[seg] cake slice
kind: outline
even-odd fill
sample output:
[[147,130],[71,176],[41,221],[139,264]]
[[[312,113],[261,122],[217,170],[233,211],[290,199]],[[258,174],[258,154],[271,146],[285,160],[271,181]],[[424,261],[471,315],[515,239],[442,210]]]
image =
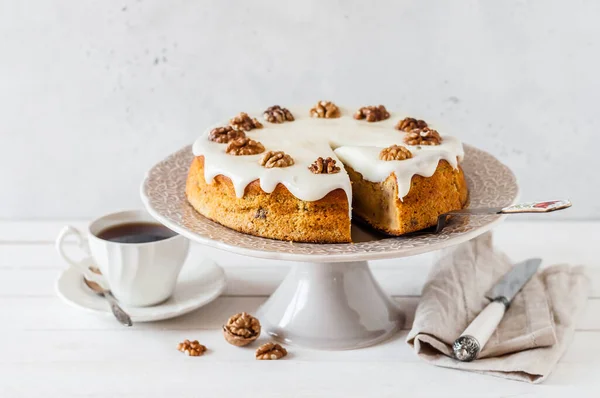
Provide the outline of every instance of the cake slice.
[[436,224],[438,215],[452,210],[461,209],[467,202],[468,193],[465,179],[461,168],[454,169],[447,161],[441,159],[435,172],[431,177],[413,176],[409,193],[400,200],[397,179],[394,173],[382,182],[371,182],[364,179],[361,175],[346,164],[346,168],[352,182],[353,200],[352,204],[353,216],[358,217],[374,228],[390,235],[400,235],[420,230]]

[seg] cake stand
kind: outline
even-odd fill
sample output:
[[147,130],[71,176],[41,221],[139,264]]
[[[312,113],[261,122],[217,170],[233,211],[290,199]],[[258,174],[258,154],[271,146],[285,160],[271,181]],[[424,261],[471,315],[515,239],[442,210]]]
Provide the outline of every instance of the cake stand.
[[[261,307],[257,315],[265,331],[279,341],[312,348],[338,350],[365,347],[386,339],[402,327],[405,318],[403,313],[382,290],[374,278],[367,264],[368,260],[411,256],[451,246],[471,239],[487,231],[503,220],[504,216],[494,215],[453,218],[441,233],[407,237],[387,237],[353,224],[353,244],[318,244],[285,242],[247,235],[222,226],[198,214],[188,203],[185,196],[185,186],[188,169],[193,157],[189,145],[161,161],[148,172],[141,188],[142,201],[150,214],[169,228],[201,244],[243,255],[292,262],[292,268],[279,287]],[[469,207],[503,207],[514,203],[518,194],[516,179],[510,170],[491,155],[478,149],[465,145],[465,159],[462,164],[470,192]]]

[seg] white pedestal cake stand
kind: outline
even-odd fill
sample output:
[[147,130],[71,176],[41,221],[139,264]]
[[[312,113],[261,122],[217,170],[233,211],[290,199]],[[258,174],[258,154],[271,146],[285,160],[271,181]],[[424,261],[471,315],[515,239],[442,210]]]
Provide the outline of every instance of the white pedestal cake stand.
[[[313,348],[338,350],[365,347],[386,339],[403,325],[404,314],[380,288],[369,269],[367,260],[410,256],[440,249],[469,240],[487,231],[502,220],[503,216],[476,216],[456,218],[439,234],[392,238],[379,235],[359,226],[353,226],[353,244],[317,244],[285,242],[246,235],[222,226],[198,214],[186,201],[185,186],[188,169],[193,157],[190,147],[186,147],[157,164],[148,173],[141,187],[141,196],[148,211],[164,225],[196,242],[242,255],[293,262],[293,267],[282,283],[257,313],[265,331],[276,339],[284,342]],[[465,159],[462,165],[468,182],[470,207],[501,207],[513,204],[519,194],[515,178],[509,169],[488,153],[465,145]]]

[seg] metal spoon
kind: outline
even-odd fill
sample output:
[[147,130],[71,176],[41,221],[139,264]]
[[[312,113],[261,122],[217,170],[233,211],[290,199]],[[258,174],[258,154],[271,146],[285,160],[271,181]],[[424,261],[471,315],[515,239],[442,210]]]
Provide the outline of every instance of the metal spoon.
[[[122,324],[129,327],[133,325],[130,317],[119,305],[116,299],[109,290],[106,290],[96,283],[83,278],[84,282],[92,291],[101,296],[102,296],[109,302],[111,310],[116,319]],[[92,269],[93,273],[96,271]]]

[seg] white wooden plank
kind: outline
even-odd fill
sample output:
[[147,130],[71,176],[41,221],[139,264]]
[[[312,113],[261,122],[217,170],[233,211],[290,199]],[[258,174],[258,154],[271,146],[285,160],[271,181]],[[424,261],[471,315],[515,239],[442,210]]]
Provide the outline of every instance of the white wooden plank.
[[66,225],[71,225],[83,231],[85,231],[90,221],[80,220],[49,220],[45,221],[39,220],[0,220],[0,242],[53,242],[62,227]]
[[597,376],[598,368],[583,364],[559,364],[545,384],[535,385],[465,372],[435,367],[421,362],[380,362],[376,360],[344,363],[312,362],[299,361],[292,358],[279,361],[252,361],[238,367],[229,362],[214,362],[209,357],[191,358],[175,354],[173,360],[138,360],[124,352],[121,360],[100,363],[83,358],[79,361],[62,363],[28,363],[0,364],[0,372],[4,379],[0,389],[0,395],[8,397],[19,396],[40,396],[40,391],[47,398],[78,395],[116,397],[316,397],[456,397],[462,398],[558,396],[594,397],[600,385],[600,380]]
[[[0,317],[4,330],[123,330],[122,326],[115,321],[110,314],[100,314],[93,312],[88,312],[65,304],[58,297],[32,297],[6,298],[0,297]],[[244,311],[251,313],[255,313],[259,306],[265,301],[267,297],[240,297],[222,296],[213,302],[191,313],[173,319],[149,323],[137,323],[134,329],[145,330],[196,330],[219,329],[232,314]],[[397,297],[396,300],[407,313],[406,329],[411,325],[418,300],[418,297]]]
[[[54,269],[14,269],[0,268],[0,297],[41,297],[55,296],[55,281],[60,274],[60,270]],[[226,267],[227,287],[223,295],[236,296],[268,296],[275,290],[288,271],[286,267],[271,268],[267,267],[236,267],[230,268]],[[391,296],[419,296],[422,286],[426,279],[426,272],[421,274],[413,267],[401,267],[396,268],[374,268],[374,274],[384,290]],[[600,268],[588,268],[588,274],[592,282],[591,298],[600,298]]]
[[[32,362],[75,362],[84,360],[88,362],[116,362],[122,359],[124,353],[136,361],[153,361],[161,358],[167,361],[178,360],[181,355],[175,348],[178,343],[186,339],[196,339],[208,348],[207,359],[212,362],[254,362],[254,350],[260,345],[271,340],[265,333],[255,342],[243,348],[232,346],[225,341],[219,328],[207,330],[162,330],[158,333],[152,329],[123,329],[112,330],[87,330],[67,331],[41,330],[2,332],[0,343],[0,364]],[[405,341],[408,331],[405,330],[396,334],[393,338],[374,346],[358,350],[336,351],[325,351],[305,349],[293,346],[287,346],[290,353],[289,359],[314,362],[354,362],[376,360],[382,362],[416,362],[420,361]],[[567,351],[561,360],[562,364],[597,364],[600,356],[600,331],[577,331]],[[37,349],[31,349],[31,343],[43,341],[44,351],[42,356]]]
[[[252,295],[265,296],[272,293],[283,279],[290,267],[224,267],[227,279],[227,287],[224,294],[246,296]],[[20,269],[0,268],[0,296],[54,296],[54,283],[62,271],[53,268],[49,269],[42,268],[38,269],[26,268]],[[385,268],[375,269],[375,276],[385,290],[391,295],[419,295],[427,273],[418,273],[412,266],[395,269]]]
[[[19,293],[14,290],[29,294],[43,294],[39,291],[32,293],[32,288],[42,286],[45,282],[30,282],[31,288],[24,282],[32,278],[43,278],[49,285],[43,289],[47,295],[50,289],[50,279],[54,280],[65,265],[51,244],[6,244],[0,246],[0,295]],[[194,244],[191,248],[186,267],[200,262],[202,258],[209,257],[213,259],[225,269],[228,282],[226,294],[249,295],[270,295],[284,278],[290,267],[290,263],[273,260],[265,260],[236,255]],[[427,254],[406,258],[372,262],[371,267],[377,271],[376,276],[385,290],[394,295],[419,295],[434,258],[434,254]],[[72,246],[68,249],[74,256],[78,255],[76,246]],[[15,272],[22,269],[23,273]]]
[[[29,295],[48,294],[53,287],[54,280],[64,265],[51,244],[0,244],[0,295],[23,293]],[[289,263],[273,260],[265,260],[235,255],[217,250],[205,248],[199,245],[193,245],[186,266],[192,266],[206,256],[214,259],[223,266],[228,278],[228,286],[226,294],[249,295],[269,295],[275,290],[289,269]],[[419,295],[437,253],[429,253],[408,258],[373,261],[371,265],[376,279],[380,282],[385,291],[392,295]],[[592,284],[591,297],[600,297],[600,262],[591,259],[595,256],[592,249],[594,245],[589,245],[584,252],[576,253],[571,257],[583,260],[589,257],[588,261],[575,261],[571,263],[586,263]],[[520,259],[535,255],[542,255],[548,259],[552,256],[542,254],[543,247],[533,249],[531,253],[526,253],[523,246],[513,245],[509,251],[521,252],[512,258]],[[554,251],[558,260],[566,258],[570,255],[565,251],[561,254],[558,249]],[[560,262],[548,260],[543,265],[545,266]],[[556,243],[549,247],[560,247]],[[74,254],[77,248],[71,247]],[[22,269],[23,273],[15,272]]]
[[[121,330],[122,326],[115,321],[110,314],[103,314],[91,313],[67,305],[56,297],[0,297],[0,318],[3,328],[8,331],[23,330]],[[222,296],[213,302],[198,310],[174,319],[151,323],[138,323],[134,328],[142,330],[194,330],[219,328],[230,315],[243,311],[254,313],[267,297],[260,297]],[[577,326],[578,330],[600,330],[600,299],[590,299]],[[419,297],[394,297],[399,306],[406,312],[407,318],[405,328],[410,329]]]
[[[89,362],[102,362],[117,361],[126,353],[137,361],[150,361],[162,358],[167,361],[180,359],[182,354],[176,350],[176,345],[185,339],[196,339],[208,348],[207,359],[213,362],[255,362],[253,353],[258,346],[272,340],[265,333],[255,342],[243,348],[233,346],[225,341],[220,329],[202,330],[161,330],[160,334],[152,330],[130,330],[90,331],[34,331],[3,333],[3,338],[0,342],[0,363],[29,362],[76,362],[84,358]],[[420,360],[413,353],[405,342],[407,331],[403,331],[386,342],[365,349],[328,352],[289,346],[290,359],[301,361],[346,362],[367,360],[413,362]],[[48,355],[41,356],[34,350],[28,350],[31,341],[38,341],[43,339]],[[594,337],[600,337],[600,333]]]

